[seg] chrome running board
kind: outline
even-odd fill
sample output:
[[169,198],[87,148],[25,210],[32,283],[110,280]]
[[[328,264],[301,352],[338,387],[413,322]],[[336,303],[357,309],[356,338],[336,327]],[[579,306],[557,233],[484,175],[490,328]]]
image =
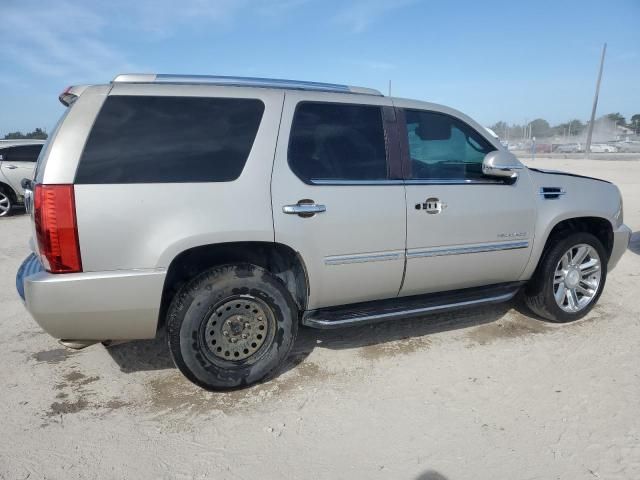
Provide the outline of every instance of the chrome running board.
[[307,326],[322,329],[330,329],[405,318],[415,317],[427,314],[455,310],[479,305],[505,302],[513,298],[517,293],[522,283],[517,282],[484,287],[468,289],[442,293],[408,297],[402,297],[379,301],[368,302],[308,311],[303,314],[302,323]]

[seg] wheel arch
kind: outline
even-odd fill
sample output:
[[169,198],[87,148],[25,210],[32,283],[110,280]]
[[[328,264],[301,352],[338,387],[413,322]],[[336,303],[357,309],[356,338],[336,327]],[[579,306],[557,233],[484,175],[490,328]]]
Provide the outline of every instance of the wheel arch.
[[590,233],[597,237],[603,245],[607,255],[607,260],[611,254],[613,247],[613,232],[614,228],[610,220],[604,216],[592,215],[587,215],[583,216],[571,216],[563,218],[559,218],[550,225],[543,238],[545,240],[538,243],[538,251],[534,255],[535,261],[531,261],[521,279],[527,280],[533,277],[537,271],[539,266],[556,238],[575,232],[583,232]]
[[172,299],[179,289],[190,279],[206,270],[220,265],[249,263],[260,267],[270,272],[280,279],[291,295],[300,310],[305,310],[309,293],[309,284],[306,266],[300,254],[287,245],[281,243],[260,241],[242,241],[240,242],[228,242],[195,246],[182,251],[175,256],[170,262],[163,287],[159,317],[159,327],[164,324],[166,314]]
[[606,251],[609,257],[613,247],[613,225],[607,218],[598,216],[582,216],[580,217],[571,217],[556,222],[549,232],[545,241],[545,245],[543,249],[543,254],[547,251],[554,237],[571,232],[582,232],[591,233],[599,239]]
[[18,195],[16,191],[7,183],[1,180],[0,181],[0,189],[9,194],[13,203],[17,203]]

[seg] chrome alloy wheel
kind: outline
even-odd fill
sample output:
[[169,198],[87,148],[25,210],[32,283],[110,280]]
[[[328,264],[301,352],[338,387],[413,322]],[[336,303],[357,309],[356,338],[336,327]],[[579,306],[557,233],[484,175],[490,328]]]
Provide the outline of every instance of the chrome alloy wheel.
[[6,216],[9,214],[11,206],[11,202],[9,197],[4,192],[0,191],[0,217]]
[[553,292],[557,305],[563,310],[570,313],[579,312],[592,302],[598,291],[601,280],[601,261],[596,249],[587,244],[579,244],[572,247],[562,256],[555,269],[553,285]]
[[207,348],[214,356],[227,361],[237,361],[244,360],[253,355],[264,345],[265,341],[271,333],[269,328],[273,318],[270,308],[260,300],[254,297],[237,297],[225,301],[217,306],[211,314],[206,324],[204,334],[204,341]]

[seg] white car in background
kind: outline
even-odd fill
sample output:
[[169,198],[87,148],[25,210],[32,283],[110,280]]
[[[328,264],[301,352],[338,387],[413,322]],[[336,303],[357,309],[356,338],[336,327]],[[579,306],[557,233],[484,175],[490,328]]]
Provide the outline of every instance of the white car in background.
[[45,142],[44,140],[0,140],[0,217],[5,217],[10,215],[14,206],[20,204],[24,204],[24,191],[21,184],[23,178],[33,179],[37,160],[41,150]]
[[592,144],[590,149],[591,153],[614,153],[618,152],[618,150],[615,146],[611,145],[598,143],[599,144]]
[[615,145],[619,152],[630,153],[640,153],[640,141],[629,140],[631,141],[625,141],[617,142]]
[[580,143],[569,143],[565,144],[562,144],[557,146],[554,151],[557,153],[577,153],[583,151],[584,151],[583,148]]

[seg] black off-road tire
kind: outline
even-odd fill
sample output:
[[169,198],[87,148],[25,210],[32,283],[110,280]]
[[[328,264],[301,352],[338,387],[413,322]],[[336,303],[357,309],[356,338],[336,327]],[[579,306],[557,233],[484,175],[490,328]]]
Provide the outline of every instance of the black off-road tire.
[[[551,240],[551,245],[543,255],[534,275],[525,288],[522,295],[525,305],[535,314],[549,321],[556,323],[565,323],[577,320],[588,314],[598,301],[606,283],[608,255],[599,239],[590,233],[578,232],[563,236],[557,236]],[[592,301],[581,310],[574,312],[568,312],[560,308],[554,299],[553,285],[554,273],[558,263],[567,250],[577,244],[588,244],[596,250],[600,259],[601,277],[598,289]]]
[[[174,362],[183,374],[194,383],[208,390],[229,390],[245,387],[270,377],[287,357],[293,345],[298,329],[298,308],[282,282],[268,271],[252,264],[222,266],[210,269],[192,279],[175,295],[167,314],[167,332],[169,348]],[[234,351],[232,347],[251,340],[243,340],[236,331],[243,325],[249,325],[246,335],[260,336],[254,345],[257,351],[253,352],[250,344],[244,351]],[[233,325],[238,344],[227,344],[230,329],[226,327],[227,337],[221,337],[223,325],[230,326],[230,322],[237,322]],[[256,327],[252,322],[259,322]],[[250,356],[242,358],[246,353]]]

